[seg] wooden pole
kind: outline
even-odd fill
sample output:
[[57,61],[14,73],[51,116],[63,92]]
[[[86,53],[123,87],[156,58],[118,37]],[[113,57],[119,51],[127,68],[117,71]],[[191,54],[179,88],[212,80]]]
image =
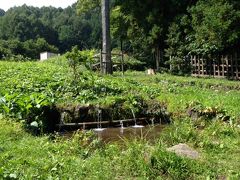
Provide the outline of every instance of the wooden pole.
[[213,62],[213,77],[217,76],[216,75],[216,57],[214,57]]
[[102,55],[102,49],[100,49],[100,72],[103,73],[103,68]]
[[202,57],[198,56],[198,61],[199,65],[198,63],[199,73],[199,77],[201,74],[201,58]]
[[223,70],[226,70],[226,75],[229,80],[230,75],[229,72],[229,57],[227,54],[225,57],[225,69]]
[[123,42],[121,38],[121,65],[122,75],[124,75],[124,60],[123,47]]
[[102,11],[102,38],[103,42],[102,43],[103,57],[102,62],[103,60],[103,73],[106,74],[112,74],[113,72],[112,66],[111,53],[111,45],[110,28],[110,1],[108,0],[102,0],[101,13]]
[[222,54],[221,59],[220,63],[221,62],[220,64],[222,68],[221,75],[222,76],[224,77],[224,56]]
[[236,76],[237,81],[239,78],[238,64],[238,57],[236,52],[235,55],[235,62]]
[[170,71],[172,71],[172,63],[171,65],[172,61],[172,56],[169,57],[170,65]]
[[194,56],[194,74],[196,75],[197,74],[196,69],[197,71],[197,58],[195,54]]
[[191,54],[191,74],[193,75],[194,70],[193,67],[194,67],[193,64],[193,58]]
[[221,75],[220,70],[220,65],[221,57],[219,57],[218,62],[218,77],[222,76]]
[[159,48],[157,48],[159,47],[155,48],[156,58],[155,56],[156,60],[156,71],[159,71],[159,65],[160,67],[159,63],[159,59],[160,55],[159,52]]
[[231,57],[230,61],[231,67],[231,78],[235,77],[234,76],[234,72],[233,61],[233,55],[229,56]]

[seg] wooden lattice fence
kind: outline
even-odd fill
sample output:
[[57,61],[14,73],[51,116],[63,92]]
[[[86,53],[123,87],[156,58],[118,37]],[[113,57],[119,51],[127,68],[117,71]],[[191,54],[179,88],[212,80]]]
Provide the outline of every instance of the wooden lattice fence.
[[224,55],[212,57],[196,56],[191,56],[192,74],[194,76],[204,76],[221,77],[240,80],[240,56],[239,54],[236,54],[232,55]]

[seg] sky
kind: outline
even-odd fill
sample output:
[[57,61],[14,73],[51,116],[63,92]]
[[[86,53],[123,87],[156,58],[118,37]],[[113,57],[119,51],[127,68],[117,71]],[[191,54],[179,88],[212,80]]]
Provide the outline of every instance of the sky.
[[24,4],[31,6],[40,7],[45,6],[49,6],[60,7],[64,8],[69,6],[78,1],[76,0],[0,0],[0,8],[5,10],[6,12],[10,7],[19,6],[20,6]]

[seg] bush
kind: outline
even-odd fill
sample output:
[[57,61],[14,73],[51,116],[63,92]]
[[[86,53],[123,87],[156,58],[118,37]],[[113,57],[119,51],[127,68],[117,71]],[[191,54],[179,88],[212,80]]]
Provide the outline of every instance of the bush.
[[12,61],[26,61],[39,59],[39,55],[41,52],[48,51],[56,53],[58,50],[57,48],[49,44],[48,44],[46,40],[42,38],[38,38],[37,40],[28,40],[24,42],[22,42],[18,40],[10,40],[6,41],[4,40],[0,40],[0,59]]

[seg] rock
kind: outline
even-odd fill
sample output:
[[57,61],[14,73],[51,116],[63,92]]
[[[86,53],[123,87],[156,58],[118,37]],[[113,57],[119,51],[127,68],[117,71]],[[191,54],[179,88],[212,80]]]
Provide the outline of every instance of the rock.
[[38,127],[38,123],[35,121],[33,121],[30,125],[30,126],[38,128],[36,127]]
[[167,149],[167,151],[176,153],[178,155],[183,157],[187,157],[191,159],[198,159],[200,156],[200,154],[195,150],[190,147],[186,144],[181,144],[183,143],[176,145]]
[[156,74],[154,70],[155,69],[148,69],[147,72],[148,75],[155,75]]
[[192,120],[197,120],[200,116],[199,112],[198,112],[192,108],[188,108],[187,111],[188,116],[189,114],[189,118],[190,116]]

